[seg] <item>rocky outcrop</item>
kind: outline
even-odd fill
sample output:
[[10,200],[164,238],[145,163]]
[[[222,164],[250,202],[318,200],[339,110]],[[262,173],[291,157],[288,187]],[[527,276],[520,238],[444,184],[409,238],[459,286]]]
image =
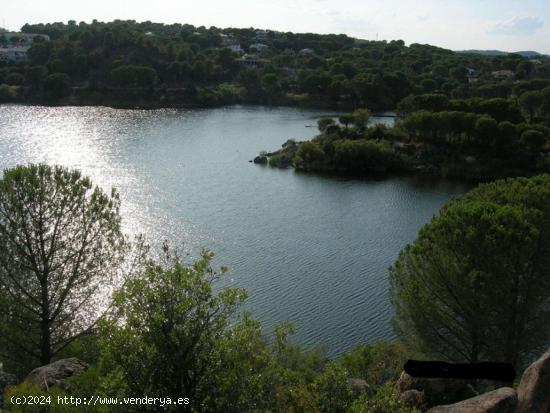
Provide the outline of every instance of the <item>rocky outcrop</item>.
[[266,156],[260,155],[261,156],[256,156],[253,161],[256,164],[267,164],[268,162],[268,158]]
[[538,360],[526,369],[522,377],[517,390],[518,394],[518,413],[546,413],[550,412],[550,351],[548,351]]
[[63,387],[66,380],[76,374],[83,372],[88,369],[88,364],[76,358],[69,358],[67,359],[61,359],[50,364],[39,367],[30,372],[24,381],[45,389],[55,385]]
[[407,390],[400,394],[399,397],[402,402],[409,407],[416,408],[421,410],[425,410],[426,404],[425,395],[423,391],[416,390]]
[[[397,388],[400,394],[400,396],[411,390],[415,390],[424,394],[423,401],[428,408],[437,405],[454,403],[477,395],[474,389],[470,386],[466,380],[459,379],[439,378],[426,378],[414,377],[403,371],[397,383]],[[407,398],[412,401],[412,394],[403,397]],[[414,397],[418,396],[416,393]]]
[[364,394],[367,398],[371,398],[373,394],[372,390],[368,383],[364,379],[351,378],[347,380],[348,386],[352,392],[355,397],[357,397]]
[[449,405],[438,406],[428,410],[428,413],[515,413],[517,410],[518,400],[516,391],[514,389],[507,387],[503,387],[491,392],[453,404]]
[[[539,359],[528,367],[525,371],[516,392],[515,390],[509,387],[502,387],[490,392],[452,404],[442,405],[437,406],[429,410],[428,413],[550,413],[550,350]],[[409,383],[405,381],[401,385]],[[419,379],[411,378],[414,381]]]

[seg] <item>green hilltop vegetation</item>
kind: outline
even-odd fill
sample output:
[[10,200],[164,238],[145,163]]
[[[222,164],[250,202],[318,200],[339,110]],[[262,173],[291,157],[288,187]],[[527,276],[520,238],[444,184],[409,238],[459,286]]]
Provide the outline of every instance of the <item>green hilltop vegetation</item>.
[[468,50],[457,51],[463,53],[468,53],[479,54],[489,56],[502,56],[512,54],[516,54],[521,56],[530,58],[531,57],[541,57],[545,55],[535,51],[519,51],[511,53],[498,50],[481,50],[472,49]]
[[[299,105],[350,110],[365,106],[373,110],[394,109],[400,100],[410,95],[435,92],[462,99],[473,97],[508,97],[518,87],[525,89],[539,88],[539,83],[532,84],[535,78],[550,82],[550,59],[542,57],[533,61],[516,54],[493,56],[459,53],[429,45],[413,44],[406,46],[403,41],[377,41],[359,40],[343,35],[322,35],[307,33],[285,33],[267,30],[206,27],[176,24],[169,25],[147,22],[123,21],[82,23],[63,23],[24,25],[20,35],[32,33],[45,35],[50,38],[34,37],[26,59],[14,62],[0,61],[0,101],[63,104],[107,105],[132,107],[199,106],[203,107],[239,103],[277,105]],[[15,34],[9,41],[17,45],[18,38]],[[0,36],[0,42],[8,42]]]

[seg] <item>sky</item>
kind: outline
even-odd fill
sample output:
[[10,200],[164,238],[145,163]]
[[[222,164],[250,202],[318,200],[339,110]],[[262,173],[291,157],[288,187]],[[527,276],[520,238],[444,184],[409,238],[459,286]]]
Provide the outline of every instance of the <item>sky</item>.
[[42,23],[72,20],[90,22],[94,19],[101,21],[111,21],[115,19],[126,19],[167,23],[186,23],[198,26],[237,27],[252,27],[284,31],[326,33],[344,33],[357,38],[388,40],[401,39],[408,43],[427,43],[455,50],[474,49],[495,49],[507,51],[533,50],[550,54],[550,0],[378,0],[147,0],[0,0],[0,24],[11,30],[18,30],[25,23]]

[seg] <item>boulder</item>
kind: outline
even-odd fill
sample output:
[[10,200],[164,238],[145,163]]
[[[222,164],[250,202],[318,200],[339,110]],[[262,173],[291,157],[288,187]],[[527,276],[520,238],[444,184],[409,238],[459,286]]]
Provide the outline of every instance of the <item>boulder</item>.
[[352,392],[355,397],[359,396],[363,394],[367,396],[367,398],[371,398],[373,394],[372,390],[368,383],[364,379],[351,378],[347,380],[348,386]]
[[424,410],[425,406],[425,395],[423,391],[416,390],[407,390],[400,394],[399,398],[403,403],[409,407]]
[[429,410],[428,413],[516,413],[518,401],[517,395],[515,390],[509,387],[503,387],[491,392],[450,405],[437,406]]
[[457,402],[477,395],[477,393],[467,381],[462,379],[436,378],[426,378],[414,377],[403,371],[397,383],[397,387],[400,394],[410,390],[416,390],[424,393],[424,401],[428,407],[444,404],[448,404]]
[[518,413],[546,413],[550,412],[550,349],[538,360],[527,368],[524,372],[517,390],[518,396]]
[[267,164],[268,160],[269,159],[265,156],[256,156],[253,161],[256,164]]
[[62,387],[64,387],[65,380],[76,374],[84,372],[88,368],[88,364],[76,358],[70,358],[66,359],[62,359],[46,365],[37,368],[31,371],[24,381],[45,389],[55,385]]

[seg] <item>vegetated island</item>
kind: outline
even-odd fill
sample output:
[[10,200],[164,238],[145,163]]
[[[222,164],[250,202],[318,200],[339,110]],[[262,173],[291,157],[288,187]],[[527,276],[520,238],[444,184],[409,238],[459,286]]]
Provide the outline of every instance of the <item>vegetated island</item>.
[[356,39],[345,35],[279,32],[270,30],[207,27],[190,25],[127,21],[99,22],[95,20],[91,23],[77,22],[25,25],[16,33],[0,30],[0,102],[13,102],[56,105],[104,105],[118,107],[158,108],[163,107],[209,107],[233,104],[258,104],[332,108],[348,111],[363,107],[376,111],[396,108],[399,101],[412,94],[439,93],[456,98],[485,97],[509,97],[514,91],[539,90],[550,84],[550,58],[542,55],[505,54],[498,56],[485,56],[475,53],[459,53],[429,45],[413,44],[406,46],[403,40],[375,41]]
[[450,98],[442,94],[411,95],[400,102],[397,109],[400,116],[393,128],[382,124],[367,127],[371,113],[365,109],[359,109],[352,113],[339,115],[338,122],[331,118],[323,118],[318,121],[319,135],[310,141],[302,142],[288,140],[281,149],[271,153],[262,153],[253,161],[283,168],[293,167],[297,170],[335,173],[360,174],[398,172],[412,172],[478,180],[536,174],[550,171],[550,86],[540,90],[528,90],[511,97],[486,99],[477,97],[464,99]]

